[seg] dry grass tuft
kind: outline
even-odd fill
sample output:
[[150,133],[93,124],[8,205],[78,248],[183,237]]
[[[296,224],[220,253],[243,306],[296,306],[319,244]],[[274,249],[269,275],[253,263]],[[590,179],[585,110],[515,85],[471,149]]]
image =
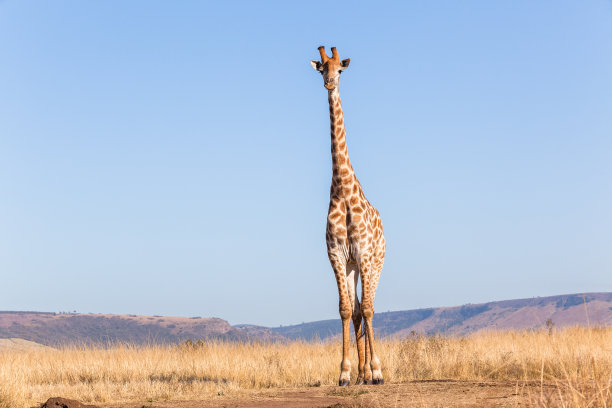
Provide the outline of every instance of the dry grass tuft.
[[[200,346],[139,346],[121,345],[110,348],[67,348],[56,350],[0,351],[0,408],[29,407],[57,395],[90,403],[198,399],[240,394],[248,390],[327,385],[336,384],[339,369],[340,345],[336,343],[319,343],[297,342],[278,344],[210,342]],[[532,406],[587,407],[612,407],[612,328],[583,328],[577,327],[552,332],[540,331],[481,332],[464,338],[414,336],[408,339],[379,341],[378,346],[386,380],[397,383],[414,380],[443,379],[482,381],[493,380],[511,380],[519,384],[536,381],[542,384],[538,393],[528,392]],[[552,384],[556,387],[543,387]]]

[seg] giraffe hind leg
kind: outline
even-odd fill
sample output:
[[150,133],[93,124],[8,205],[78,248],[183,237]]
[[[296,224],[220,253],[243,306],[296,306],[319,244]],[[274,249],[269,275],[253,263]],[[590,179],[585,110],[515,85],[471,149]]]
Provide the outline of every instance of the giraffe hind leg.
[[358,366],[358,375],[354,385],[359,385],[364,384],[364,374],[366,349],[364,345],[363,325],[363,321],[360,308],[360,303],[358,298],[356,289],[359,278],[358,268],[356,264],[349,264],[346,269],[349,294],[349,297],[352,301],[352,317],[355,334],[355,340],[357,348],[357,352],[359,361]]

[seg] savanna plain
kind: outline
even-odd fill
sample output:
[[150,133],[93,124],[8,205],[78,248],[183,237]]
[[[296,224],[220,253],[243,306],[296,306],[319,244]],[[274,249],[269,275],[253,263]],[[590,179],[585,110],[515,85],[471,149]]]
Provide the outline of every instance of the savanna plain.
[[[73,347],[0,351],[0,408],[18,408],[39,406],[50,397],[65,397],[101,407],[268,407],[377,407],[400,406],[431,407],[457,406],[484,407],[520,406],[545,407],[612,407],[612,328],[592,328],[574,327],[562,329],[481,332],[465,337],[423,336],[416,334],[405,339],[381,339],[376,346],[383,365],[385,385],[337,387],[341,347],[338,342],[239,343],[214,341],[150,346],[119,344],[102,347]],[[357,357],[353,346],[353,379],[357,373]]]

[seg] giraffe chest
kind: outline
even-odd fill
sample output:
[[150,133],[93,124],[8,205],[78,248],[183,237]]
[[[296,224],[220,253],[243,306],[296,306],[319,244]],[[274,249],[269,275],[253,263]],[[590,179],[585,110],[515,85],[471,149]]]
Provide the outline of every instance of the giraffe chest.
[[347,262],[357,259],[359,253],[372,251],[373,247],[373,231],[370,220],[370,212],[361,205],[349,199],[330,203],[330,209],[328,213],[326,235],[328,252],[336,252],[341,254]]

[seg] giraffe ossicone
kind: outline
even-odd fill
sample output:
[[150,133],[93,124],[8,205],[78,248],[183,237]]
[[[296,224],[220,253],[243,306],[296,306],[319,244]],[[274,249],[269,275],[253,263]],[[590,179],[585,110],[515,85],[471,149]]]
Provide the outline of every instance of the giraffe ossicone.
[[[372,320],[374,312],[373,303],[383,265],[386,245],[379,213],[367,200],[350,162],[346,140],[346,135],[339,91],[339,79],[341,74],[349,65],[350,59],[341,60],[335,47],[331,47],[332,57],[327,55],[323,46],[319,46],[321,61],[311,60],[312,67],[322,74],[325,88],[327,89],[330,114],[332,169],[332,177],[326,234],[328,256],[336,279],[339,296],[339,311],[342,322],[342,359],[339,386],[350,385],[349,335],[351,319],[354,326],[359,362],[356,384],[384,384],[380,361],[376,354]],[[361,303],[355,290],[361,278]]]

